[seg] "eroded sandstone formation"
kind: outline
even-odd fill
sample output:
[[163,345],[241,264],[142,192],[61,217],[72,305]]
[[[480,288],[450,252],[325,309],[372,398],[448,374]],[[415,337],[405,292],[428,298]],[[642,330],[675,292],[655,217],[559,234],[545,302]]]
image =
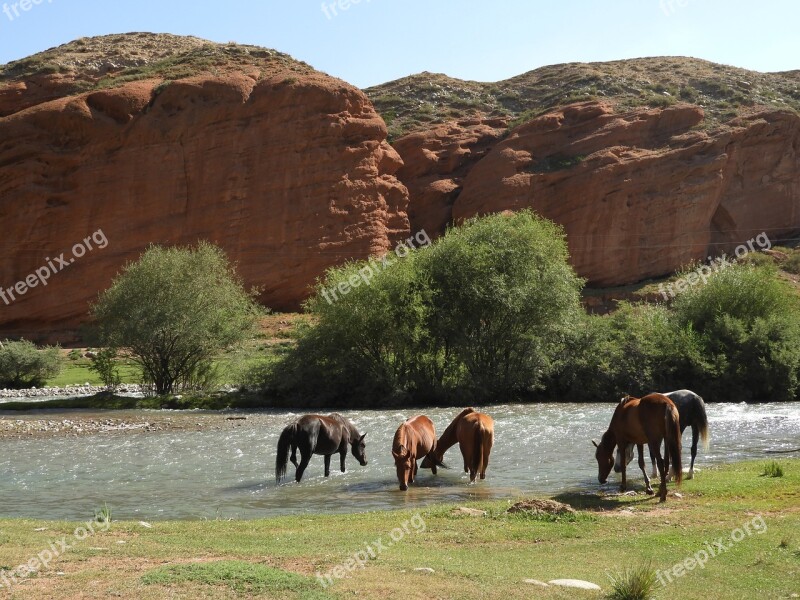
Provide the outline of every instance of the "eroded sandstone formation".
[[[565,226],[574,268],[594,286],[622,285],[670,273],[686,264],[735,247],[765,230],[774,241],[800,229],[800,175],[798,151],[800,144],[800,118],[792,112],[768,111],[733,120],[727,128],[712,132],[702,130],[703,109],[687,104],[661,109],[641,109],[621,114],[607,103],[587,102],[562,108],[517,127],[504,139],[477,136],[465,125],[456,123],[403,137],[394,144],[407,165],[399,173],[411,192],[409,212],[413,224],[440,223],[448,213],[455,222],[477,215],[528,208]],[[466,164],[462,157],[474,154],[480,157]]]
[[136,81],[117,87],[46,101],[0,117],[0,286],[10,288],[60,253],[70,256],[72,246],[100,229],[108,239],[107,247],[90,251],[50,278],[47,286],[38,285],[8,304],[0,300],[0,331],[5,335],[40,337],[43,332],[72,328],[85,317],[89,304],[127,261],[135,260],[149,244],[192,244],[202,239],[219,244],[234,262],[247,285],[262,287],[262,303],[275,309],[296,309],[323,270],[346,260],[386,251],[410,229],[406,214],[408,191],[394,176],[402,162],[386,140],[386,126],[362,92],[343,82],[317,72],[304,74],[276,69],[266,74],[233,72],[198,76],[161,85],[161,80]]

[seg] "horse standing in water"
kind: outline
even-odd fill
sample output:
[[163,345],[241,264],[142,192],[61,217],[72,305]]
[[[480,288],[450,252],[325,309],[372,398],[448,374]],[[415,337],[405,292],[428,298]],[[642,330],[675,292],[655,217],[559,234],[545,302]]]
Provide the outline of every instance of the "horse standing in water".
[[[692,429],[691,463],[687,478],[692,479],[694,475],[694,465],[697,453],[698,440],[701,439],[706,450],[709,444],[708,427],[708,420],[704,401],[699,395],[690,390],[684,389],[662,394],[671,399],[679,411],[681,435],[689,425]],[[617,474],[621,471],[622,455],[625,451],[627,465],[633,458],[633,446],[629,445],[624,451],[622,447],[618,447],[614,470]],[[651,477],[657,477],[656,461],[655,455],[651,453],[652,471]]]
[[[671,400],[662,394],[651,394],[641,399],[629,397],[620,402],[617,406],[608,429],[604,434],[599,445],[593,441],[596,448],[595,456],[598,463],[598,479],[601,484],[605,483],[615,463],[615,446],[626,448],[628,444],[636,444],[639,451],[639,465],[645,479],[647,493],[653,493],[645,468],[643,453],[643,444],[648,443],[650,451],[655,455],[661,480],[659,492],[660,502],[665,502],[667,494],[667,477],[671,457],[674,462],[676,483],[680,484],[682,479],[681,456],[681,440],[679,414],[677,409]],[[626,490],[626,465],[623,460],[622,470],[621,490]],[[665,453],[662,459],[661,450],[662,441],[665,441]]]
[[493,436],[494,422],[490,416],[476,411],[472,408],[467,408],[456,417],[445,430],[437,441],[435,449],[423,461],[422,468],[432,468],[437,465],[442,465],[443,456],[448,449],[458,442],[464,462],[464,471],[470,473],[470,482],[474,482],[478,475],[484,480],[489,461],[489,457],[493,443]]
[[[341,471],[345,473],[345,461],[349,445],[353,455],[363,467],[367,465],[364,439],[366,434],[361,435],[353,423],[338,413],[334,413],[329,416],[313,415],[305,415],[284,429],[279,438],[276,459],[276,481],[280,482],[285,477],[289,449],[291,446],[291,461],[296,467],[296,481],[300,482],[304,472],[313,454],[323,455],[325,463],[325,476],[329,477],[331,456],[336,453],[340,454]],[[296,453],[299,448],[302,459],[298,465]]]
[[[399,426],[395,434],[392,447],[392,454],[396,467],[400,490],[406,491],[409,484],[414,482],[418,470],[417,459],[428,456],[434,449],[436,445],[436,438],[435,427],[431,419],[423,415],[419,415],[407,420]],[[437,465],[433,464],[432,469],[434,475],[437,471]]]

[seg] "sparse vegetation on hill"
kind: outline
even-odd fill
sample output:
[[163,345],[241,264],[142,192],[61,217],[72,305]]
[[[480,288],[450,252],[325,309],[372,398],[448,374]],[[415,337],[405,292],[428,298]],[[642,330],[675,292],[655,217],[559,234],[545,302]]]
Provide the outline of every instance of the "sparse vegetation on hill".
[[246,72],[259,71],[278,65],[303,73],[312,71],[311,67],[283,53],[260,47],[232,42],[221,44],[190,36],[146,33],[129,33],[79,39],[14,62],[0,66],[0,84],[43,76],[58,74],[72,83],[63,90],[65,94],[83,92],[98,88],[111,87],[131,81],[152,78],[176,80],[208,72],[214,74],[234,70]]
[[674,57],[655,57],[600,63],[571,63],[543,67],[509,79],[492,83],[459,80],[445,75],[425,72],[369,88],[365,90],[390,127],[390,133],[396,137],[431,124],[478,114],[507,118],[513,126],[557,107],[584,100],[608,100],[624,111],[643,106],[664,107],[681,101],[702,106],[706,112],[706,127],[717,127],[740,115],[762,108],[800,110],[800,78],[796,72],[776,73],[761,73],[692,58]]

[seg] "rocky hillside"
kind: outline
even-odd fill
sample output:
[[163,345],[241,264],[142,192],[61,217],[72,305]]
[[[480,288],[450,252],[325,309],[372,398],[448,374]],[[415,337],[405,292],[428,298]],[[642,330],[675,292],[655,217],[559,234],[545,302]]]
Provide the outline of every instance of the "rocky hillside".
[[777,73],[761,73],[691,58],[675,57],[655,57],[600,63],[572,63],[543,67],[509,79],[492,83],[465,81],[438,74],[424,72],[364,90],[388,125],[392,139],[450,121],[481,116],[504,120],[512,127],[556,108],[577,102],[601,101],[622,112],[641,107],[664,108],[680,102],[694,104],[704,109],[703,128],[715,128],[738,116],[769,109],[800,109],[800,71]]
[[[68,265],[51,276],[47,285],[24,287],[9,304],[0,300],[0,331],[7,336],[74,327],[85,316],[89,304],[128,260],[134,259],[151,243],[188,244],[204,238],[223,246],[248,285],[262,288],[262,302],[274,308],[296,308],[325,269],[353,257],[385,252],[410,228],[406,217],[407,189],[393,176],[402,163],[386,141],[387,129],[363,92],[274,51],[244,46],[214,44],[197,39],[143,34],[84,39],[4,67],[0,87],[0,218],[1,227],[0,286],[9,289],[63,252]],[[82,256],[73,255],[73,246],[100,230],[109,243]]]
[[566,227],[574,267],[593,286],[617,286],[668,273],[687,263],[732,250],[763,231],[776,240],[800,231],[800,80],[796,72],[764,74],[687,58],[651,58],[595,64],[570,64],[547,67],[498,83],[467,82],[426,72],[365,90],[387,122],[404,165],[397,175],[410,191],[409,215],[412,229],[424,229],[432,235],[442,233],[448,224],[480,214],[529,207]]
[[74,328],[85,316],[89,304],[122,266],[152,243],[187,244],[204,238],[224,247],[249,285],[261,288],[263,303],[277,309],[297,309],[316,279],[331,265],[385,251],[399,240],[423,228],[434,237],[450,224],[478,214],[529,207],[566,227],[574,266],[594,287],[618,286],[668,274],[689,262],[732,249],[766,231],[775,242],[800,230],[800,71],[766,74],[681,57],[549,66],[498,83],[472,83],[426,72],[362,91],[275,50],[235,44],[218,44],[190,37],[137,33],[82,39],[0,67],[0,288],[10,290],[62,251],[70,259],[75,245],[101,229],[109,244],[80,256],[43,285],[27,287],[8,303],[0,298],[0,336],[38,334]]

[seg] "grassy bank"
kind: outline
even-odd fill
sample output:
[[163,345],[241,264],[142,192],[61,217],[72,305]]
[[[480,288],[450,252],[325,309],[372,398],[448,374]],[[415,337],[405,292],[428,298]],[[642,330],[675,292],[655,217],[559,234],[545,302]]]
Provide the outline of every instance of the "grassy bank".
[[[78,543],[37,575],[13,587],[11,598],[251,598],[330,598],[431,599],[602,598],[602,593],[534,587],[523,579],[580,578],[598,583],[608,592],[607,572],[651,561],[655,569],[666,570],[721,538],[729,541],[734,530],[762,516],[767,531],[746,536],[723,553],[664,587],[656,583],[656,598],[704,599],[789,598],[800,589],[800,460],[781,460],[783,477],[763,477],[766,460],[705,470],[682,487],[682,498],[671,497],[664,506],[645,496],[605,497],[567,494],[557,498],[579,509],[576,515],[561,517],[506,514],[510,501],[477,502],[469,506],[487,511],[487,516],[455,516],[451,505],[419,508],[425,527],[410,527],[402,539],[326,590],[316,582],[315,572],[328,572],[379,539],[390,541],[391,531],[413,520],[416,510],[338,516],[298,516],[249,521],[207,521],[155,522],[149,527],[136,522],[113,522],[109,530]],[[0,565],[12,568],[47,548],[52,540],[71,535],[77,524],[4,519],[0,523]],[[434,573],[413,570],[422,567],[433,569]],[[95,514],[87,506],[87,519]]]

